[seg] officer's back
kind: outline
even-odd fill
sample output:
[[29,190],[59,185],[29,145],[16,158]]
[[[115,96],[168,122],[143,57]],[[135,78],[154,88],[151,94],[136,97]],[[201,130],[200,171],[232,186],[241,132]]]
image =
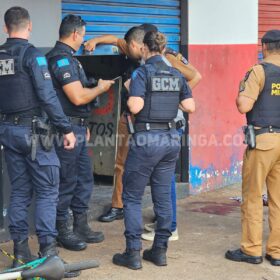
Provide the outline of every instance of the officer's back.
[[45,57],[33,46],[28,41],[32,27],[28,11],[20,7],[13,7],[5,12],[5,28],[9,36],[5,44],[0,47],[0,144],[4,146],[5,157],[11,184],[11,195],[9,207],[9,226],[11,237],[14,243],[14,254],[16,258],[13,264],[14,268],[24,262],[31,261],[32,256],[28,246],[28,208],[31,202],[33,192],[36,193],[35,204],[35,225],[42,256],[56,255],[56,242],[55,217],[58,192],[59,170],[59,161],[52,146],[45,145],[40,141],[50,130],[46,117],[64,134],[65,149],[72,149],[75,144],[75,138],[71,125],[64,114],[53,88]]

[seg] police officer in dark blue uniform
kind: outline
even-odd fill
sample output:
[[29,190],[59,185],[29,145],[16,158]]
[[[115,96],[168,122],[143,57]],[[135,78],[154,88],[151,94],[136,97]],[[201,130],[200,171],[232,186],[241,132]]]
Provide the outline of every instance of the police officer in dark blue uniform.
[[123,179],[123,195],[126,243],[126,251],[122,254],[115,254],[112,263],[134,269],[138,269],[142,267],[140,256],[141,244],[142,223],[141,202],[145,187],[150,181],[152,196],[157,222],[156,234],[152,248],[144,251],[143,258],[160,266],[167,265],[166,258],[168,239],[171,234],[172,213],[171,202],[171,181],[180,148],[180,137],[176,130],[174,121],[179,107],[186,112],[193,112],[196,107],[186,80],[178,70],[166,65],[161,56],[166,44],[166,37],[160,32],[151,31],[145,34],[144,41],[143,58],[147,62],[133,73],[130,86],[128,104],[131,113],[135,114],[135,129],[127,159]]
[[57,254],[56,249],[56,233],[55,223],[59,181],[59,160],[52,145],[43,145],[38,141],[45,139],[49,132],[49,126],[46,122],[47,117],[64,135],[64,148],[68,151],[74,148],[76,139],[73,133],[71,124],[64,114],[53,87],[46,59],[34,46],[28,43],[32,27],[28,11],[20,7],[13,7],[5,12],[5,27],[9,37],[5,43],[0,48],[0,144],[4,146],[5,155],[11,186],[11,195],[8,213],[9,219],[9,228],[11,237],[14,242],[14,254],[17,259],[13,264],[14,268],[21,264],[17,260],[25,262],[30,261],[32,257],[28,245],[28,211],[33,195],[35,196],[35,226],[42,256]]
[[[91,109],[91,104],[97,96],[109,90],[114,81],[99,80],[98,85],[92,88],[88,87],[89,83],[81,64],[73,55],[81,47],[85,33],[85,27],[86,23],[78,16],[72,15],[67,15],[62,21],[59,32],[60,38],[53,49],[47,55],[51,74],[53,78],[53,82],[64,111],[73,125],[74,132],[78,139],[76,147],[71,151],[66,151],[61,147],[58,146],[56,150],[61,163],[59,199],[57,213],[57,217],[58,243],[66,249],[78,251],[86,248],[86,243],[95,243],[103,241],[104,237],[103,232],[96,232],[92,231],[88,224],[87,211],[93,187],[93,174],[92,165],[88,153],[87,142],[89,139],[89,131],[87,128],[87,119],[90,115]],[[74,225],[72,230],[68,222],[69,207],[72,210],[74,218]]]

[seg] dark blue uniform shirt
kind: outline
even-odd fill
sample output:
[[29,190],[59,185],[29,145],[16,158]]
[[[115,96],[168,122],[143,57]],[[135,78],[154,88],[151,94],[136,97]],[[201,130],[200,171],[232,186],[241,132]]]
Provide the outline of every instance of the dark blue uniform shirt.
[[77,106],[72,103],[64,92],[63,90],[63,86],[78,81],[80,81],[83,87],[88,87],[88,80],[81,64],[78,59],[74,57],[75,50],[68,45],[63,43],[64,42],[57,41],[55,47],[47,54],[47,58],[49,62],[49,67],[53,80],[54,86],[56,90],[64,111],[67,116],[73,116],[88,117],[91,109],[89,105],[85,105]]

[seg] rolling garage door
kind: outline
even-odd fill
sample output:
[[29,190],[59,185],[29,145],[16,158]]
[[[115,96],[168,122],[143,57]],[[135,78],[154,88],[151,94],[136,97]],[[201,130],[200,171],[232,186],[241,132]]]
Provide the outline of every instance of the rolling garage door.
[[259,23],[258,34],[259,58],[261,58],[262,57],[261,52],[261,39],[262,37],[265,33],[266,32],[271,29],[280,29],[280,1],[278,0],[259,0]]
[[145,0],[99,0],[95,1],[91,0],[62,0],[62,17],[69,13],[80,15],[87,23],[85,40],[97,36],[108,34],[113,34],[122,39],[128,29],[135,25],[139,25],[143,23],[151,23],[156,25],[160,31],[166,34],[168,38],[168,46],[176,50],[179,50],[180,42],[180,0],[161,0],[157,1]]

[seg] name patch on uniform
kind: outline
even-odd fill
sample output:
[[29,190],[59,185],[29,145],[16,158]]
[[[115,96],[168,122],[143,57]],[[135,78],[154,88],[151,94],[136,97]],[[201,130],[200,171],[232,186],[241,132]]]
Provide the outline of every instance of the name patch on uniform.
[[45,57],[37,57],[36,59],[39,66],[47,66],[47,61]]
[[9,75],[13,75],[15,74],[14,65],[14,59],[8,59],[4,60],[0,60],[0,76]]
[[57,64],[59,68],[70,65],[70,63],[68,59],[66,58],[62,59],[61,59],[57,61]]
[[151,79],[152,87],[152,91],[172,91],[176,92],[180,91],[180,78],[178,77],[152,77]]
[[280,83],[272,83],[271,86],[271,95],[274,96],[280,96]]

